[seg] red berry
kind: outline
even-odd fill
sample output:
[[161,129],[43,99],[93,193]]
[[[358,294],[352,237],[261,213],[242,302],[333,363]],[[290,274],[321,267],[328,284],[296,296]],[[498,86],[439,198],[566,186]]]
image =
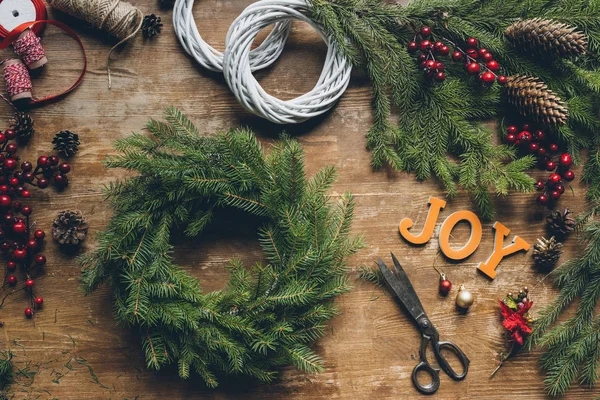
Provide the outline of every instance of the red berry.
[[473,48],[477,46],[478,42],[476,38],[472,38],[472,37],[467,40],[467,46],[471,48]]
[[561,165],[565,167],[569,167],[572,163],[572,157],[567,153],[563,153],[560,157],[559,161]]
[[27,161],[21,164],[21,169],[26,172],[29,171],[31,171],[33,167],[31,163]]
[[8,192],[9,189],[7,185],[0,185],[0,192],[4,193]]
[[430,60],[426,61],[426,67],[430,69],[434,69],[436,65],[436,62],[433,60]]
[[569,170],[568,170],[563,173],[563,178],[568,181],[570,182],[571,181],[575,178],[575,175],[573,171]]
[[419,44],[421,50],[424,51],[430,50],[432,46],[432,43],[428,40],[424,40],[420,42],[420,46]]
[[526,123],[525,122],[522,126],[522,130],[525,130],[530,131],[531,129],[531,128],[530,124]]
[[7,140],[6,136],[2,133],[0,133],[0,144],[3,143],[5,143]]
[[427,55],[423,53],[420,53],[418,57],[418,60],[421,61],[426,61],[427,59]]
[[556,200],[560,198],[561,194],[558,190],[554,190],[550,193],[552,198]]
[[15,234],[22,234],[26,232],[27,231],[27,227],[25,223],[21,222],[18,222],[13,225],[12,229]]
[[15,159],[11,158],[6,158],[4,161],[4,167],[10,170],[14,169],[17,165],[17,161]]
[[501,85],[505,85],[507,82],[507,77],[502,75],[499,75],[497,78],[498,83]]
[[26,190],[22,190],[21,195],[24,198],[29,198],[31,194],[30,191]]
[[32,211],[31,207],[29,206],[22,206],[20,211],[23,215],[27,216],[31,215]]
[[[436,71],[440,72],[445,70],[445,66],[443,62],[436,62],[435,67]],[[62,171],[61,171],[61,172],[65,173]],[[63,165],[62,163],[61,166]],[[70,168],[69,169],[70,171]]]
[[[59,165],[59,170],[64,174],[66,174],[70,172],[71,168],[69,164],[67,163],[63,163]],[[443,70],[444,64],[440,62],[435,63],[435,67],[439,69],[439,65],[441,64],[441,70]]]
[[493,54],[488,52],[489,53],[486,53],[482,56],[484,60],[485,61],[489,61],[493,60]]
[[565,192],[565,189],[563,185],[562,184],[558,184],[556,185],[555,186],[555,190],[559,191],[561,195],[562,194]]
[[538,190],[543,190],[545,186],[544,182],[540,180],[538,180],[534,185],[537,191]]
[[7,278],[7,282],[12,286],[16,285],[18,281],[16,277],[11,275]]
[[11,199],[9,196],[5,195],[0,195],[0,206],[5,207],[10,207],[11,205]]
[[16,263],[13,261],[8,261],[7,264],[7,268],[12,271],[14,271],[16,268]]
[[478,63],[474,62],[467,64],[467,72],[472,75],[479,73],[480,69],[480,67]]
[[440,47],[439,50],[438,49],[440,55],[445,56],[449,54],[450,52],[450,50],[448,46],[444,45]]
[[500,68],[500,67],[497,61],[493,60],[489,61],[488,61],[486,65],[488,69],[495,72],[499,70]]
[[551,152],[555,152],[558,151],[558,145],[554,143],[553,143],[549,145],[549,149]]
[[17,145],[13,143],[9,143],[6,147],[5,149],[8,153],[12,154],[16,152],[17,150]]
[[473,59],[477,59],[479,57],[478,52],[474,49],[468,49],[466,52],[467,56]]
[[61,174],[58,174],[54,176],[54,180],[55,184],[61,187],[67,185],[68,181],[66,176]]
[[27,253],[25,249],[15,249],[12,255],[12,259],[16,261],[21,261],[25,259],[27,255]]
[[423,26],[420,31],[421,35],[425,36],[429,36],[431,33],[431,28],[427,26]]
[[26,173],[22,174],[23,179],[25,182],[29,182],[29,183],[33,181],[35,176],[33,173],[34,172],[28,171],[30,172],[24,172]]
[[39,166],[43,167],[49,165],[49,161],[47,156],[40,156],[37,161],[38,165]]
[[12,186],[18,186],[20,182],[17,178],[14,177],[9,179],[9,184]]
[[543,205],[547,203],[548,201],[548,197],[546,195],[542,194],[537,197],[537,203],[541,205]]
[[436,81],[441,82],[445,80],[446,78],[446,76],[444,72],[437,72],[434,78]]
[[538,155],[540,156],[544,156],[548,153],[547,152],[546,148],[542,147],[541,146],[538,150]]
[[554,171],[556,168],[556,163],[554,161],[550,160],[548,161],[547,161],[545,165],[545,169],[548,171]]
[[412,53],[413,52],[417,51],[418,47],[418,44],[414,41],[410,41],[408,45],[408,51]]
[[426,67],[426,61],[420,61],[419,64],[419,68],[424,70]]
[[517,137],[513,134],[508,134],[506,137],[507,142],[512,144],[513,143],[515,142],[516,138]]
[[529,144],[529,149],[530,151],[535,153],[536,152],[539,150],[539,144],[535,142],[533,142]]
[[561,176],[559,174],[555,173],[552,174],[551,173],[547,181],[553,185],[559,184],[561,180]]
[[33,316],[33,310],[30,308],[26,308],[25,311],[25,316],[28,318],[32,318]]
[[516,134],[518,130],[518,129],[515,125],[511,125],[507,127],[507,133],[512,134]]
[[536,130],[534,133],[534,136],[536,140],[540,141],[544,140],[545,136],[544,132],[540,130]]
[[35,257],[35,263],[40,266],[42,266],[46,264],[46,257],[42,254],[40,254]]
[[480,56],[484,56],[487,52],[488,54],[488,50],[484,48],[480,48],[478,51],[478,52]]
[[11,242],[7,241],[4,241],[0,243],[0,250],[5,251],[9,250],[11,246]]
[[39,188],[44,189],[48,187],[49,185],[49,180],[45,178],[38,178],[37,184]]
[[28,241],[26,245],[28,249],[34,251],[38,248],[39,244],[38,243],[35,239],[32,239]]
[[44,239],[45,235],[45,232],[43,230],[39,229],[34,231],[34,238],[38,240]]
[[7,139],[11,140],[15,138],[16,136],[16,132],[12,129],[7,129],[5,132]]
[[35,283],[34,280],[30,279],[27,279],[25,283],[26,287],[30,287],[29,288],[33,287]]
[[53,156],[48,157],[48,161],[50,166],[54,166],[58,165],[59,161],[59,158],[57,156],[53,155]]
[[444,43],[440,41],[436,41],[434,44],[434,48],[437,50],[439,50],[444,44]]
[[519,133],[518,138],[522,143],[528,143],[531,141],[532,137],[530,132],[525,130]]
[[462,53],[459,51],[454,51],[452,55],[452,59],[457,62],[462,60],[463,58],[463,53]]
[[481,80],[486,83],[491,83],[495,81],[495,76],[492,72],[488,71],[481,75]]
[[37,306],[41,306],[43,303],[43,298],[41,297],[37,297],[35,300],[35,302]]

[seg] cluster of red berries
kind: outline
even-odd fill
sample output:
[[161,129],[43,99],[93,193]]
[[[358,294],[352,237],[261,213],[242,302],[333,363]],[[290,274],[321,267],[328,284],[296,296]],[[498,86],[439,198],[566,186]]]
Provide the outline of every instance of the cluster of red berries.
[[506,138],[507,142],[513,144],[522,148],[538,157],[538,165],[547,171],[551,172],[546,182],[539,180],[535,183],[535,189],[542,192],[537,198],[538,204],[543,205],[547,204],[552,200],[558,200],[565,191],[565,182],[570,182],[575,178],[575,174],[570,168],[572,164],[572,158],[569,153],[559,153],[559,147],[556,143],[548,142],[545,132],[539,129],[532,132],[530,124],[523,124],[520,131],[516,125],[511,125],[507,127],[507,134]]
[[426,76],[434,79],[439,82],[444,81],[446,77],[444,63],[435,59],[436,55],[445,56],[450,55],[450,48],[444,41],[455,47],[451,57],[455,62],[465,62],[465,69],[470,75],[477,76],[480,81],[486,85],[490,85],[497,80],[499,84],[504,85],[507,80],[506,76],[496,74],[501,68],[498,62],[494,59],[493,54],[484,48],[478,48],[478,40],[475,38],[469,38],[466,43],[467,50],[464,50],[453,42],[447,39],[439,40],[435,40],[431,32],[431,28],[427,26],[423,26],[413,40],[408,45],[408,51],[412,53],[420,51],[418,55],[419,67],[424,71]]
[[[10,141],[18,137],[13,130],[9,129],[0,133],[0,252],[8,256],[9,260],[6,265],[5,281],[1,288],[8,286],[13,288],[17,286],[18,280],[14,274],[18,268],[22,271],[25,277],[24,286],[20,289],[28,292],[31,297],[31,306],[25,309],[25,315],[30,319],[33,315],[33,309],[41,307],[44,302],[43,298],[35,295],[33,274],[46,264],[46,257],[40,253],[44,242],[45,233],[42,229],[33,230],[30,221],[32,207],[23,204],[21,200],[30,198],[31,194],[27,187],[29,185],[45,189],[53,182],[57,188],[62,189],[68,185],[67,175],[71,169],[69,163],[61,163],[57,156],[42,156],[38,158],[35,168],[31,162],[23,161],[18,169],[20,159],[17,153],[17,145]],[[7,297],[15,292],[15,289],[4,296],[1,305]]]

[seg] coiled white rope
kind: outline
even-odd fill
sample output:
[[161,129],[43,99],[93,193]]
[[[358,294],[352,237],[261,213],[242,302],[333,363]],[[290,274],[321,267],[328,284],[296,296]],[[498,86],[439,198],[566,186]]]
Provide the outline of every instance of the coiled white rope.
[[[299,123],[326,112],[333,107],[348,85],[352,66],[326,35],[321,26],[310,18],[310,10],[305,0],[261,0],[247,7],[231,26],[227,34],[225,55],[221,53],[206,43],[200,36],[192,14],[194,0],[175,0],[173,19],[176,34],[186,52],[205,68],[215,71],[223,71],[226,81],[237,99],[245,109],[270,121],[280,124]],[[285,101],[270,95],[264,90],[253,76],[251,72],[271,65],[280,55],[289,33],[290,25],[293,19],[306,21],[316,30],[328,46],[324,67],[317,83],[311,91],[299,97]],[[276,25],[260,46],[251,50],[252,42],[261,30],[272,24]]]

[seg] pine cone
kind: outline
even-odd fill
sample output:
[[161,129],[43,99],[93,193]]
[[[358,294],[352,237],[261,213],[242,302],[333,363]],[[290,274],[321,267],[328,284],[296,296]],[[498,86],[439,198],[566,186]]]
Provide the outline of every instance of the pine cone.
[[561,125],[566,123],[568,115],[568,110],[560,98],[547,88],[546,84],[538,79],[526,76],[518,75],[508,76],[505,88],[508,101],[516,107],[521,115],[535,118],[539,122],[548,125]]
[[546,269],[551,269],[556,264],[562,253],[562,243],[558,242],[554,236],[549,239],[542,238],[537,240],[533,250],[533,258],[536,265],[541,268]]
[[35,132],[34,127],[34,122],[30,115],[24,112],[16,111],[10,121],[11,125],[11,129],[15,131],[17,139],[23,142],[27,142]]
[[52,224],[52,236],[55,241],[62,245],[77,245],[84,241],[86,237],[88,229],[88,225],[82,213],[79,211],[66,210],[59,213]]
[[154,14],[150,14],[145,16],[142,23],[142,31],[145,38],[151,38],[161,33],[161,29],[163,25],[161,22],[161,17]]
[[554,236],[560,239],[564,239],[574,230],[576,223],[575,219],[571,215],[571,211],[567,208],[565,208],[565,211],[561,213],[560,211],[556,210],[547,216],[547,230]]
[[62,130],[56,134],[52,142],[54,145],[54,149],[66,157],[69,157],[73,155],[78,151],[78,147],[80,144],[78,134],[72,132],[68,130]]
[[575,56],[583,54],[587,51],[588,39],[586,35],[576,30],[575,28],[557,21],[539,18],[536,18],[527,20],[516,22],[509,26],[505,32],[505,36],[517,47],[524,51],[533,51],[543,55],[547,54],[558,57]]

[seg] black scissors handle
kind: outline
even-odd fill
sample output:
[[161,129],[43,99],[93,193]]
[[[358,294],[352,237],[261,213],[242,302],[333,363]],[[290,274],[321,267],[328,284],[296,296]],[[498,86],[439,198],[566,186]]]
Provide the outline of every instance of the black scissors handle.
[[[458,346],[451,342],[443,342],[433,341],[433,348],[434,354],[442,370],[450,377],[455,380],[461,380],[465,378],[468,372],[468,368],[470,361]],[[414,368],[412,374],[412,379],[415,386],[419,391],[425,394],[434,394],[438,389],[440,384],[439,369],[434,368],[427,360],[427,348],[431,339],[428,335],[423,335],[420,351],[420,357],[421,361]],[[460,361],[463,369],[462,373],[457,374],[440,351],[443,349],[447,349],[454,353]],[[419,380],[418,374],[421,370],[425,372],[431,377],[432,382],[424,386]]]

